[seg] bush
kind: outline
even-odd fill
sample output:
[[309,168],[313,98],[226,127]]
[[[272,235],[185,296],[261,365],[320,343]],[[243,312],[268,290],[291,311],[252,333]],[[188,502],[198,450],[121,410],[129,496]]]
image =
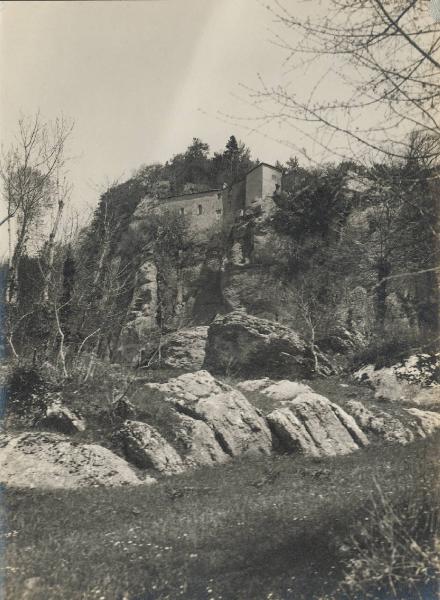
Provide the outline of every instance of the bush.
[[[394,336],[386,340],[374,338],[367,347],[357,352],[353,356],[353,367],[357,368],[367,364],[374,364],[377,369],[385,367],[389,367],[399,362],[410,355],[417,345],[413,336]],[[417,347],[417,351],[420,351],[420,347]]]
[[14,415],[31,423],[41,414],[45,407],[45,395],[54,387],[39,366],[27,363],[14,365],[8,383],[8,397],[6,409],[9,416]]

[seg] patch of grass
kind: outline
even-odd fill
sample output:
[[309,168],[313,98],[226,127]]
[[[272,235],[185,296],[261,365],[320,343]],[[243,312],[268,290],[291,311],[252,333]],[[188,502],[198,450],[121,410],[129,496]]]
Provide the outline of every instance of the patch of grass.
[[426,598],[425,592],[435,591],[440,580],[440,560],[439,553],[440,535],[439,527],[440,505],[436,481],[430,481],[427,487],[420,487],[397,504],[388,498],[379,485],[373,495],[368,512],[368,517],[360,531],[353,536],[349,547],[351,555],[341,587],[348,597],[375,598],[378,592],[397,600],[401,598]]
[[128,488],[67,491],[7,491],[5,495],[7,556],[6,595],[11,599],[26,597],[33,600],[121,599],[138,600],[264,600],[311,600],[331,595],[338,589],[350,557],[340,554],[340,543],[362,529],[370,514],[366,507],[377,484],[394,507],[426,483],[426,472],[438,477],[437,461],[440,436],[403,447],[370,448],[347,456],[324,460],[301,457],[263,457],[257,460],[244,460],[213,468],[205,468],[163,480],[156,485]]

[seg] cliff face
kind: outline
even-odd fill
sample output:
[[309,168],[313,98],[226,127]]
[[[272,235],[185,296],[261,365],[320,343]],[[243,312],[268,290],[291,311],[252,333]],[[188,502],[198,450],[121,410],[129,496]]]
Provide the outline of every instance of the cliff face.
[[[275,233],[270,223],[271,218],[258,202],[243,211],[226,231],[201,238],[190,251],[182,251],[176,258],[158,261],[154,254],[147,257],[136,275],[135,288],[127,322],[122,334],[134,341],[135,347],[154,332],[164,333],[193,326],[210,324],[216,315],[244,309],[248,314],[279,322],[299,332],[308,340],[313,339],[332,351],[341,352],[363,344],[373,330],[375,318],[374,293],[366,292],[375,282],[364,281],[359,265],[354,265],[351,272],[325,273],[327,266],[318,265],[315,274],[305,274],[313,282],[315,275],[320,281],[320,295],[318,305],[313,296],[317,289],[304,291],[302,275],[287,275],[283,268],[286,258],[286,251],[282,237]],[[401,303],[395,294],[388,294],[388,327],[409,327]],[[360,214],[352,216],[358,228],[367,227]],[[337,239],[329,242],[329,252],[340,243]],[[327,288],[325,282],[328,278],[331,286]],[[360,237],[363,232],[355,232]]]

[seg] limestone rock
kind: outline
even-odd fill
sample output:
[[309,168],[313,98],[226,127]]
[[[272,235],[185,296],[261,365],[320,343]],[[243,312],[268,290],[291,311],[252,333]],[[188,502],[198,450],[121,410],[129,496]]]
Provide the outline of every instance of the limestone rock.
[[393,367],[388,367],[376,370],[374,365],[367,365],[354,374],[355,379],[360,382],[367,382],[374,390],[376,399],[392,402],[410,402],[418,393],[419,389],[404,380],[399,380]]
[[148,320],[150,329],[154,329],[157,325],[156,320],[158,304],[157,297],[158,292],[157,277],[157,268],[153,260],[146,260],[137,270],[132,303],[131,302],[130,313],[132,318],[142,317]]
[[152,325],[150,317],[139,316],[125,324],[121,331],[117,353],[120,361],[125,364],[136,365],[142,362],[146,352],[151,353],[150,347],[152,335]]
[[315,393],[306,391],[297,395],[296,399],[283,402],[282,407],[274,410],[267,417],[268,422],[286,450],[293,451],[299,451],[307,455],[316,456],[333,456],[349,453],[368,444],[367,438],[357,425],[353,418],[338,406],[332,403],[326,398]]
[[432,405],[437,403],[440,399],[440,388],[438,381],[440,370],[440,353],[435,354],[421,354],[413,355],[406,359],[389,367],[377,369],[371,364],[365,366],[354,373],[355,380],[369,384],[375,391],[375,398],[408,403]]
[[380,436],[386,441],[398,443],[404,445],[414,440],[414,433],[400,421],[388,413],[381,411],[373,412],[367,408],[359,401],[351,401],[347,403],[347,410],[356,420],[364,432],[371,432]]
[[37,425],[41,427],[50,429],[62,433],[70,434],[85,431],[86,427],[85,421],[78,415],[67,407],[62,402],[61,397],[57,397],[46,407],[44,416],[38,420]]
[[101,486],[138,485],[142,483],[155,483],[153,478],[140,479],[131,468],[127,462],[109,450],[96,444],[75,444],[68,438],[60,434],[41,432],[26,432],[16,435],[0,434],[0,483],[8,486],[23,488],[75,489],[80,487]]
[[428,388],[423,388],[415,395],[413,399],[413,403],[419,406],[428,408],[433,407],[438,407],[440,404],[440,385],[436,385]]
[[333,352],[343,354],[348,353],[363,347],[365,344],[365,340],[361,333],[349,330],[341,325],[336,325],[328,334],[325,338],[320,338],[317,342],[318,347],[325,352]]
[[262,390],[269,386],[273,382],[267,377],[261,379],[251,380],[246,380],[238,383],[236,387],[242,391],[249,392],[253,392]]
[[259,392],[274,401],[274,403],[289,400],[293,400],[301,393],[313,391],[310,386],[302,383],[288,380],[284,380],[274,381],[265,376],[265,378],[254,380],[248,380],[237,384],[237,388],[245,392]]
[[171,403],[181,412],[193,418],[204,421],[214,433],[224,452],[232,456],[247,454],[262,453],[266,454],[270,452],[272,444],[271,433],[262,415],[247,400],[239,391],[215,379],[206,370],[182,375],[163,384],[147,384],[144,389],[153,389],[161,391],[164,395],[165,400]]
[[417,408],[410,408],[405,411],[414,418],[413,425],[417,432],[420,437],[425,437],[431,435],[440,428],[440,414],[436,412],[431,411],[427,411],[421,410]]
[[214,373],[227,373],[231,371],[246,375],[256,375],[302,377],[310,375],[313,371],[313,362],[311,354],[304,340],[294,331],[276,322],[251,316],[242,311],[235,311],[226,315],[218,316],[209,326],[204,367]]
[[365,407],[361,402],[355,401],[350,401],[347,405],[347,409],[354,417],[364,431],[368,432],[372,432],[382,437],[387,441],[398,443],[404,445],[415,440],[417,438],[424,438],[433,434],[436,430],[440,428],[440,414],[436,412],[423,410],[416,408],[403,409],[401,420],[383,411],[373,411]]
[[301,383],[288,380],[281,380],[273,383],[264,389],[260,390],[267,397],[275,401],[279,401],[294,400],[299,395],[303,393],[309,393],[314,391],[309,386]]
[[439,383],[440,365],[440,353],[430,354],[422,353],[412,355],[400,363],[397,364],[392,367],[399,379],[403,379],[411,383],[419,384],[425,387],[426,386],[434,385]]
[[198,326],[198,327],[183,329],[167,335],[163,341],[161,350],[162,358],[162,365],[168,367],[173,368],[184,369],[188,371],[196,371],[202,368],[205,357],[205,349],[208,332],[208,326]]
[[179,446],[179,451],[183,447],[181,454],[185,466],[192,468],[207,465],[221,464],[227,462],[231,457],[223,451],[215,436],[214,432],[204,421],[192,418],[183,414],[179,414],[180,425],[175,431],[176,441]]
[[160,435],[158,431],[146,423],[138,421],[126,420],[120,431],[120,437],[122,441],[127,458],[136,465],[141,468],[151,468],[163,474],[169,474],[181,472],[183,469],[182,461],[174,448]]

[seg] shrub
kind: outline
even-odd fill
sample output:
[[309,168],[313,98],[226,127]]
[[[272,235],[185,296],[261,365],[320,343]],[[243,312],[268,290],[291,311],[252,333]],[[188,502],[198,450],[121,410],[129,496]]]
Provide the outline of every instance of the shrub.
[[353,366],[357,368],[366,364],[374,364],[379,369],[385,367],[389,367],[406,358],[414,349],[417,345],[413,336],[394,336],[388,339],[383,339],[373,338],[367,347],[355,353],[353,357]]
[[49,381],[42,369],[35,365],[28,363],[14,365],[8,383],[8,397],[6,409],[9,416],[14,415],[32,423],[41,413],[45,407],[45,396],[53,386]]

